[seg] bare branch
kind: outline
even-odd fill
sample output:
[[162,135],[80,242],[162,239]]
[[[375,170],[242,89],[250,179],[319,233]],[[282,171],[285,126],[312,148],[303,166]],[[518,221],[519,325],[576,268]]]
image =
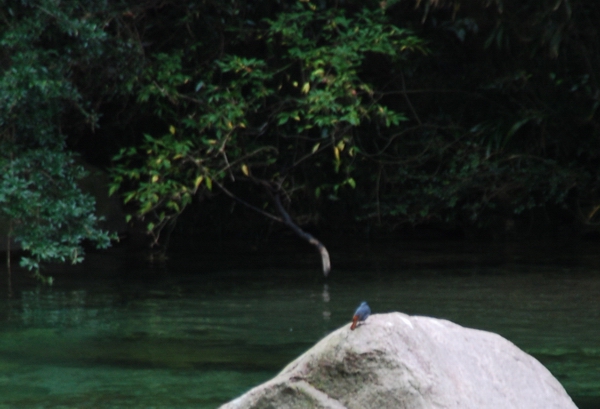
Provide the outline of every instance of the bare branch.
[[321,257],[324,274],[326,278],[331,270],[330,256],[326,248],[320,241],[310,234],[304,231],[296,224],[293,221],[289,214],[282,205],[280,197],[278,193],[273,194],[272,188],[266,181],[253,180],[257,183],[264,186],[272,197],[276,207],[282,217],[278,217],[259,208],[251,204],[240,198],[222,185],[218,181],[214,180],[213,182],[217,186],[228,196],[232,199],[270,219],[284,224],[291,228],[296,234],[317,248],[320,253]]
[[290,216],[282,205],[279,194],[275,194],[273,197],[274,202],[278,210],[283,218],[283,222],[295,232],[299,236],[307,241],[318,249],[321,255],[324,276],[327,277],[331,269],[330,256],[325,246],[320,241],[310,234],[304,231],[294,223]]
[[285,223],[284,220],[253,205],[245,201],[230,191],[217,181],[213,179],[213,183],[217,185],[224,193],[232,199],[249,208],[272,220],[282,223]]

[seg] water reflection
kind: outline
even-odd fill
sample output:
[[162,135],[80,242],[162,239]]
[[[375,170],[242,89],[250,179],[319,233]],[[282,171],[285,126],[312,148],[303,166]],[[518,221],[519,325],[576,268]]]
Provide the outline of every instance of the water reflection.
[[323,284],[323,289],[322,298],[324,303],[323,310],[323,317],[324,321],[329,321],[331,317],[331,312],[328,307],[328,302],[329,304],[330,300],[329,288],[327,284]]
[[[41,287],[23,279],[14,284],[14,297],[0,302],[2,321],[0,329],[0,407],[85,407],[104,408],[181,407],[212,408],[273,376],[282,367],[327,334],[342,325],[347,325],[358,302],[367,299],[374,313],[392,311],[446,318],[463,325],[500,333],[542,361],[575,397],[586,397],[588,406],[598,402],[600,379],[600,327],[600,277],[596,269],[579,263],[524,263],[519,260],[501,265],[494,259],[487,266],[479,253],[462,255],[469,262],[457,265],[460,254],[453,250],[445,254],[418,249],[404,257],[399,268],[394,256],[384,257],[385,249],[373,256],[373,265],[351,259],[361,252],[348,255],[325,283],[316,268],[288,269],[267,264],[257,268],[218,268],[191,258],[180,258],[155,270],[126,258],[92,257],[79,273],[57,271],[54,288]],[[286,254],[286,266],[297,261]]]
[[80,325],[89,321],[96,314],[96,310],[86,308],[86,290],[80,290],[65,292],[61,291],[53,292],[42,292],[40,288],[21,292],[21,312],[19,315],[24,325],[30,326],[57,327]]

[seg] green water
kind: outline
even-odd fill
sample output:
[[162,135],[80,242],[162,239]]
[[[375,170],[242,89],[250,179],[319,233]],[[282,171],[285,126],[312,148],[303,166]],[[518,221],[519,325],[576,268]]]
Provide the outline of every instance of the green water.
[[497,332],[540,360],[560,381],[581,408],[600,408],[600,260],[592,244],[585,247],[510,246],[480,247],[440,244],[337,248],[332,253],[334,269],[328,281],[320,276],[318,262],[310,249],[282,248],[247,253],[229,246],[208,253],[185,251],[162,264],[151,264],[127,254],[91,255],[84,265],[74,268],[56,268],[48,272],[55,276],[54,287],[41,287],[14,271],[9,298],[5,271],[0,278],[4,284],[0,306],[0,408],[214,408],[275,375],[284,365],[333,330],[348,322],[357,304],[366,299],[375,313],[394,311],[445,318],[462,325]]

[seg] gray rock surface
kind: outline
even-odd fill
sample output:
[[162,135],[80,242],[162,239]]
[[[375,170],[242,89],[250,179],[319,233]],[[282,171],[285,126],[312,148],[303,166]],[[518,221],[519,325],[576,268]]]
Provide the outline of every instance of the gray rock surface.
[[276,377],[221,407],[221,409],[264,409],[311,408],[334,409],[354,408],[435,409],[449,408],[464,409],[577,409],[561,385],[542,364],[497,334],[465,328],[445,320],[394,313],[373,315],[353,332],[348,325],[336,330],[290,364]]

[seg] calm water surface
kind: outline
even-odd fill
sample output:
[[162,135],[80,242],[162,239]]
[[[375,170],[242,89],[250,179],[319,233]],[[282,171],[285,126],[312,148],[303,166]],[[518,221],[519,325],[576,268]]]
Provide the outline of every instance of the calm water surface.
[[230,244],[204,253],[193,249],[173,254],[167,262],[151,264],[134,255],[114,253],[90,255],[82,266],[49,270],[56,280],[53,287],[41,287],[20,272],[13,272],[10,297],[6,273],[2,271],[0,310],[0,408],[214,408],[275,375],[283,366],[339,326],[346,325],[359,302],[366,299],[375,313],[393,311],[444,318],[465,326],[497,332],[540,360],[561,381],[580,408],[600,408],[600,255],[600,244],[570,245],[524,244],[487,246],[401,243],[372,246],[352,245],[332,249],[334,270],[328,280],[322,278],[316,254],[302,245],[249,252]]

